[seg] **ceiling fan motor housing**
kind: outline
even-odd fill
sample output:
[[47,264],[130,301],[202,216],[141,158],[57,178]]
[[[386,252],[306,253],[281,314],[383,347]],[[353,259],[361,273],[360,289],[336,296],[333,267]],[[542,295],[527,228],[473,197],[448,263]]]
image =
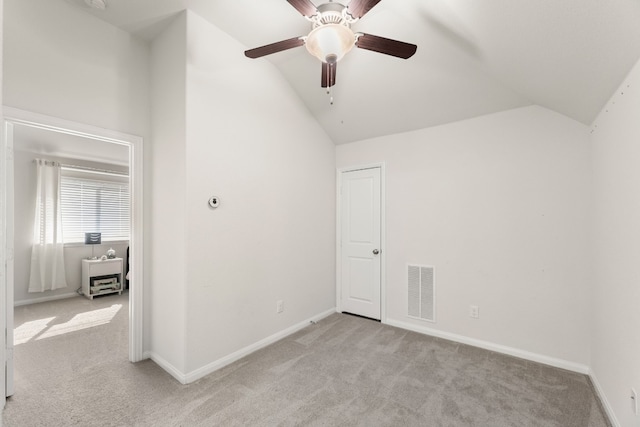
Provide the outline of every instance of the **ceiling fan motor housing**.
[[346,6],[339,3],[332,2],[323,4],[317,7],[319,13],[312,18],[313,22],[313,28],[328,24],[340,24],[349,27],[354,20],[349,17]]

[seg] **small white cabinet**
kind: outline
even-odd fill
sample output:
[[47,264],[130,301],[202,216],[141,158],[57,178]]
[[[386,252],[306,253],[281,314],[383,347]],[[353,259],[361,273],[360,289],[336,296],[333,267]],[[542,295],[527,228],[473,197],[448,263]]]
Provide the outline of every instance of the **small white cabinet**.
[[123,258],[112,258],[114,259],[98,260],[82,259],[82,291],[85,297],[92,299],[96,296],[114,293],[122,294]]

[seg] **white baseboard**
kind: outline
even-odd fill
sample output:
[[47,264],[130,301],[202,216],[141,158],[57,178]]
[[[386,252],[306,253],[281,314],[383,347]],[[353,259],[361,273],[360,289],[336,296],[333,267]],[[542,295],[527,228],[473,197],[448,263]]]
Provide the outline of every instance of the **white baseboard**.
[[590,370],[589,375],[591,380],[597,394],[602,404],[610,422],[613,427],[619,427],[621,426],[617,419],[613,410],[594,372]]
[[153,361],[178,381],[182,384],[186,384],[186,376],[180,370],[176,368],[170,363],[160,356],[155,353],[151,351],[146,351],[142,354],[144,359],[150,359]]
[[286,337],[310,325],[310,323],[318,321],[336,312],[335,308],[326,311],[274,334],[211,363],[193,371],[186,375],[186,383],[191,383],[248,355],[277,341]]
[[387,319],[386,324],[404,329],[461,343],[505,354],[524,359],[560,368],[587,375],[589,374],[589,367],[586,365],[555,358],[526,351],[464,336],[441,331],[427,327],[420,326],[392,319]]
[[144,358],[149,358],[152,360],[178,381],[183,384],[189,384],[246,356],[292,334],[300,330],[314,322],[316,322],[336,312],[335,308],[333,308],[276,333],[259,341],[195,370],[187,374],[183,373],[178,369],[158,355],[150,351],[144,352]]
[[28,305],[32,304],[39,303],[64,299],[80,296],[78,293],[74,292],[72,293],[68,293],[51,296],[31,299],[18,301],[14,301],[14,307]]
[[[386,324],[419,333],[437,337],[501,353],[575,372],[589,376],[600,399],[607,415],[613,427],[621,427],[615,415],[597,378],[587,365],[577,363],[551,357],[464,336],[441,331],[392,319],[386,319]],[[152,360],[182,384],[189,384],[252,353],[292,334],[302,329],[311,323],[316,322],[336,312],[335,307],[261,340],[187,374],[183,373],[168,362],[153,352],[146,351],[143,356]]]

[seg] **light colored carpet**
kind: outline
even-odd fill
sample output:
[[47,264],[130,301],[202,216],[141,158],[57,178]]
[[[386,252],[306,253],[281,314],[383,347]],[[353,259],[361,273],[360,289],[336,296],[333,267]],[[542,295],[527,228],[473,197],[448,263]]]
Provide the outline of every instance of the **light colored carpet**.
[[16,308],[17,337],[24,342],[15,347],[16,393],[7,403],[3,418],[6,427],[55,426],[269,426],[476,426],[604,427],[608,425],[590,382],[586,376],[395,328],[349,315],[335,314],[190,385],[181,385],[150,361],[132,364],[127,361],[127,294],[88,300],[82,297]]

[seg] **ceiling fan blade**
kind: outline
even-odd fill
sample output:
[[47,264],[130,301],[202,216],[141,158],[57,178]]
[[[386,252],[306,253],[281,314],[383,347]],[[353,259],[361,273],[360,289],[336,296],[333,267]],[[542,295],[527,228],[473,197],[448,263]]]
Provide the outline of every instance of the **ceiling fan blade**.
[[377,4],[382,0],[351,0],[347,7],[347,10],[352,17],[358,19],[365,15],[370,10]]
[[373,51],[405,59],[407,59],[414,55],[417,49],[416,45],[368,34],[361,34],[358,38],[355,44],[359,48]]
[[334,86],[336,82],[336,78],[337,62],[330,63],[322,62],[322,72],[321,87],[325,88]]
[[245,51],[245,56],[254,59],[262,57],[271,54],[286,50],[304,45],[304,40],[299,37],[293,38],[277,42]]
[[315,5],[309,0],[287,0],[290,4],[304,16],[311,17],[319,13]]

